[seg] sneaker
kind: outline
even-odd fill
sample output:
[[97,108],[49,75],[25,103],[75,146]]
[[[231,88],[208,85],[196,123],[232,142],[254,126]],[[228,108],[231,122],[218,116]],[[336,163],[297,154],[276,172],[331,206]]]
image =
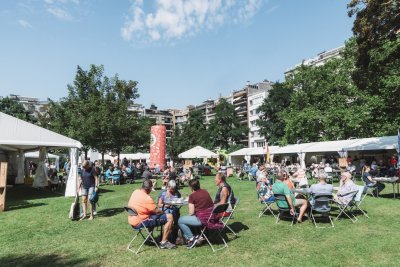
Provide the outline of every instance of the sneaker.
[[187,241],[187,248],[190,249],[191,249],[196,246],[196,244],[198,240],[196,236],[193,237]]
[[197,237],[197,245],[199,245],[203,244],[203,243],[205,240],[205,238],[201,236],[197,236],[196,239]]
[[160,244],[160,248],[163,249],[175,249],[176,247],[177,246],[173,244],[168,241],[164,241],[166,242],[161,242]]

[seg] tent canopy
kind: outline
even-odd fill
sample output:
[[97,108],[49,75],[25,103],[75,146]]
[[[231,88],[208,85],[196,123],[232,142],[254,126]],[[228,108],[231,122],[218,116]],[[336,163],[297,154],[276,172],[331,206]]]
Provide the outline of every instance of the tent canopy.
[[360,151],[377,150],[381,150],[398,149],[398,136],[386,136],[384,137],[375,137],[371,138],[355,139],[353,143],[348,145],[349,146],[344,147],[344,150],[349,151]]
[[317,143],[302,143],[300,144],[296,144],[288,145],[277,149],[272,153],[271,151],[271,154],[295,154],[305,151],[303,150]]
[[120,154],[120,159],[126,158],[128,160],[135,160],[150,159],[150,153],[143,153],[137,152],[139,153],[127,154]]
[[[39,158],[39,151],[35,151],[37,152],[29,152],[25,153],[25,158]],[[47,153],[47,158],[55,159],[59,159],[59,156],[49,153]]]
[[83,146],[80,142],[43,128],[25,121],[16,118],[1,112],[0,113],[0,125],[2,125],[2,129],[0,132],[0,150],[8,151],[29,150],[36,150],[40,147],[45,147],[48,149],[57,147],[80,148]]
[[196,146],[196,147],[190,149],[178,155],[179,158],[189,159],[194,158],[217,158],[218,156],[217,154],[211,151],[200,146]]
[[[253,148],[243,148],[234,152],[230,153],[229,156],[243,156],[250,155],[248,156],[257,155],[265,155],[266,153],[266,148],[260,147],[255,147]],[[269,148],[270,154],[271,154],[279,148],[278,146],[269,146]]]
[[352,139],[354,140],[343,140],[333,141],[329,141],[314,143],[314,144],[303,149],[302,152],[308,153],[309,152],[335,152],[344,150],[344,148],[354,143],[356,140]]

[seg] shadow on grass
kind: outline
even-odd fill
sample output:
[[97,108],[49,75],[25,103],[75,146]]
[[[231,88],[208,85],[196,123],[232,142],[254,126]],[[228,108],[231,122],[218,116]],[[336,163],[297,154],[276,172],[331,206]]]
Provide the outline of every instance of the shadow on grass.
[[122,208],[111,208],[107,209],[99,210],[98,209],[96,217],[111,217],[123,212],[125,210]]
[[[235,222],[231,224],[229,224],[229,226],[234,232],[238,233],[242,231],[249,230],[249,227],[240,222]],[[225,232],[229,233],[230,231],[226,229],[225,228]]]
[[87,260],[80,258],[68,256],[64,257],[56,254],[44,255],[38,255],[28,254],[23,256],[19,255],[13,255],[2,257],[1,256],[0,261],[2,266],[60,266],[84,266]]
[[27,201],[23,200],[21,201],[15,201],[8,203],[7,202],[6,209],[7,211],[14,210],[22,209],[25,208],[29,208],[34,207],[48,205],[44,203],[31,203]]

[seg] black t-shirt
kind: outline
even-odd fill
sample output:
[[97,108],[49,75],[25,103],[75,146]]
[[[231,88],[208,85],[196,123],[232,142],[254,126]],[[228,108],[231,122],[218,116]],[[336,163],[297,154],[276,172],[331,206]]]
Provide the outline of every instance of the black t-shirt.
[[94,168],[90,167],[86,170],[83,167],[82,170],[82,174],[81,174],[83,186],[85,188],[95,187],[95,176],[97,176],[95,171]]

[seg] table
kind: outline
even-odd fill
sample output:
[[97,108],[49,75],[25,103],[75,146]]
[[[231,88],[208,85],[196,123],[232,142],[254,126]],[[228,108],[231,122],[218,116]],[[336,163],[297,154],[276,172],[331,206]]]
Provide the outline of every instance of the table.
[[166,200],[164,201],[164,205],[169,205],[174,206],[178,208],[181,208],[183,206],[188,205],[188,200],[178,199],[175,199],[171,200]]
[[374,177],[371,179],[377,182],[386,183],[391,183],[393,187],[393,198],[396,198],[395,187],[395,183],[397,183],[397,192],[399,195],[399,183],[396,182],[399,180],[399,177]]

